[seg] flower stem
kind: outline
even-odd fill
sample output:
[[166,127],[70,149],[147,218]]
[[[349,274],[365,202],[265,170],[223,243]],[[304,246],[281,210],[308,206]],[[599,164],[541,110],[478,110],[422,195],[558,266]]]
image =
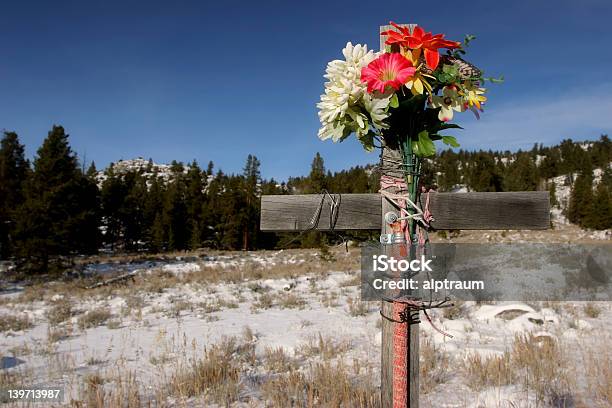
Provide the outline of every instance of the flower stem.
[[[411,136],[413,132],[411,131],[402,144],[402,153],[405,171],[406,171],[405,176],[407,186],[411,201],[416,202],[418,190],[420,164],[420,158],[413,153],[412,140]],[[409,223],[409,230],[411,238],[414,235],[416,224],[415,220]],[[414,213],[414,209],[408,206],[407,209],[410,215]]]

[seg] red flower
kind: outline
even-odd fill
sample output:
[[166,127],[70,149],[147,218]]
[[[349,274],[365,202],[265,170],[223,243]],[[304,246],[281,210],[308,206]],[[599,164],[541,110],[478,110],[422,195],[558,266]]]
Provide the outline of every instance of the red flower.
[[398,31],[390,30],[380,33],[389,36],[385,43],[388,45],[398,44],[403,47],[415,50],[420,49],[424,50],[425,61],[428,67],[435,70],[439,63],[440,55],[438,49],[443,48],[453,49],[459,47],[461,43],[444,39],[444,34],[438,34],[434,35],[430,32],[425,32],[420,26],[415,26],[411,34],[408,27],[402,27],[392,22],[391,23]]
[[399,53],[384,53],[374,61],[370,62],[367,66],[362,68],[361,75],[361,81],[367,83],[368,92],[372,93],[375,89],[383,94],[388,86],[396,90],[400,88],[416,71],[411,62]]

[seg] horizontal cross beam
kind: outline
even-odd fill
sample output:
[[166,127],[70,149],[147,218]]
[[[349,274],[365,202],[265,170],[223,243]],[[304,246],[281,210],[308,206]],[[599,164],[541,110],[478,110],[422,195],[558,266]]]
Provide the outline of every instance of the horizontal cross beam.
[[[443,230],[451,229],[474,230],[501,230],[512,229],[541,230],[550,228],[549,194],[546,190],[534,192],[508,192],[434,193],[430,194],[430,210],[435,220],[430,224],[434,229]],[[265,231],[299,231],[311,228],[311,221],[320,206],[322,195],[265,195],[261,197],[261,215],[260,230]],[[381,212],[382,196],[378,194],[342,194],[334,230],[380,230],[382,217]],[[317,230],[330,230],[330,198],[326,197],[320,215]]]

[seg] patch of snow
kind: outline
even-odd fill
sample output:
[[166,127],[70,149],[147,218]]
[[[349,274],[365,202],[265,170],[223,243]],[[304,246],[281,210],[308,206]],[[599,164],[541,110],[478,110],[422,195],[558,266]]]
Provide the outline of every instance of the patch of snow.
[[178,275],[185,274],[183,273],[197,272],[201,270],[200,266],[196,263],[191,262],[187,263],[180,263],[164,265],[162,268],[163,271]]

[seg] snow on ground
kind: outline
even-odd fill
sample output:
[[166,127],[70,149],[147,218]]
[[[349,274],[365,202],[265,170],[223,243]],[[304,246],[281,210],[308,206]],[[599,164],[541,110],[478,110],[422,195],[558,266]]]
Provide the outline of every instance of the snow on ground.
[[[140,281],[90,292],[73,289],[20,299],[30,292],[16,285],[12,294],[0,292],[0,316],[27,316],[32,328],[6,330],[0,338],[1,374],[15,375],[32,384],[64,385],[71,400],[82,400],[87,386],[97,377],[110,388],[114,378],[133,375],[143,396],[156,399],[173,372],[229,336],[244,338],[245,328],[249,327],[256,356],[263,358],[269,348],[281,347],[305,370],[323,359],[342,360],[351,373],[371,372],[371,382],[377,385],[380,366],[380,326],[379,305],[375,302],[359,303],[357,264],[332,262],[326,272],[314,266],[306,268],[315,256],[312,251],[274,252],[234,253],[161,261],[135,263],[117,268],[101,263],[86,269],[106,276],[111,272],[137,271]],[[611,338],[612,307],[601,301],[590,312],[583,303],[526,304],[520,303],[481,304],[467,302],[450,311],[438,310],[432,312],[433,324],[454,337],[446,337],[425,321],[420,324],[421,340],[432,347],[441,362],[430,375],[434,385],[421,393],[422,407],[520,407],[555,406],[553,400],[538,401],[533,391],[524,387],[518,378],[515,383],[475,387],[465,367],[474,367],[473,359],[501,358],[512,348],[517,335],[529,333],[540,342],[548,338],[563,344],[577,364],[585,364],[577,360],[598,340]],[[261,383],[275,376],[256,363],[244,377],[241,398],[234,406],[265,406],[260,390]],[[262,268],[263,276],[244,274],[240,279],[204,281],[205,271],[220,273],[236,268],[246,270],[246,265]],[[305,344],[315,344],[320,336],[338,347],[333,357],[304,353]],[[572,397],[596,406],[595,394],[587,392],[587,374],[577,370],[574,374],[583,385]],[[66,321],[50,323],[52,313],[68,301],[72,310]],[[191,397],[187,406],[213,406]],[[162,281],[173,275],[177,281],[165,288]],[[104,310],[109,314],[97,323],[94,317]],[[161,278],[158,290],[152,283]],[[87,327],[88,315],[94,323]],[[340,256],[357,257],[354,253]],[[443,370],[442,360],[449,367]]]

